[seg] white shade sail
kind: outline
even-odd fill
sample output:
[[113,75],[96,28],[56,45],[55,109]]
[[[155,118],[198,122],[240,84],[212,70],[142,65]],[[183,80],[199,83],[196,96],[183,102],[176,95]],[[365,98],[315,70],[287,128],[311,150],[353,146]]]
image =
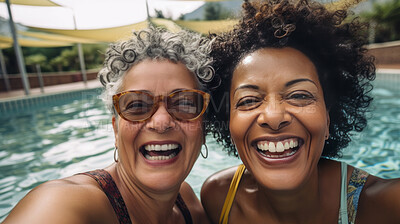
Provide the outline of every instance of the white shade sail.
[[[18,5],[22,5],[39,6],[59,6],[59,5],[51,1],[45,0],[10,0],[10,4]],[[0,2],[5,2],[5,0],[0,0]]]

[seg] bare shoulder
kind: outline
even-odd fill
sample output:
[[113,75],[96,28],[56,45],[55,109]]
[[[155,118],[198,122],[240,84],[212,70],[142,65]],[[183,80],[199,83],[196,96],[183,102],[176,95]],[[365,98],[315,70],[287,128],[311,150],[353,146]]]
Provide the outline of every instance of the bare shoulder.
[[210,220],[214,223],[218,223],[219,219],[225,199],[230,185],[234,175],[238,167],[236,166],[218,172],[209,177],[204,183],[201,190],[201,201],[206,212]]
[[384,179],[374,176],[370,175],[368,178],[360,197],[359,208],[357,214],[357,219],[362,222],[358,223],[371,223],[377,221],[374,223],[400,223],[400,178],[394,179]]
[[202,224],[204,223],[205,224],[209,223],[208,219],[206,215],[202,205],[200,201],[194,192],[192,188],[187,182],[183,182],[180,189],[180,193],[183,199],[191,214],[194,223]]
[[101,210],[107,211],[109,204],[103,200],[108,200],[94,180],[89,177],[82,175],[78,175],[62,179],[49,181],[38,186],[28,193],[13,209],[5,220],[4,224],[13,223],[61,223],[90,223],[101,217],[96,217],[96,214],[103,214],[107,212],[97,212]]

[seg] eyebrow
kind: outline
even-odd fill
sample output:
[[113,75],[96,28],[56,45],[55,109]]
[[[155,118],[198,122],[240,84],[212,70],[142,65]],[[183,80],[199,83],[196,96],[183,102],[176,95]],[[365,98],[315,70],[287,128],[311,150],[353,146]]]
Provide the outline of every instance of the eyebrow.
[[297,79],[290,81],[285,84],[285,87],[287,87],[295,84],[299,82],[304,82],[304,81],[313,83],[315,85],[317,84],[313,81],[309,79],[303,78],[301,79]]
[[[138,91],[147,93],[151,95],[155,96],[154,93],[148,90],[144,89],[136,89],[138,90],[134,89],[136,90],[126,90],[129,91]],[[173,90],[167,93],[167,95],[168,95],[176,91],[187,90],[189,89],[186,88],[176,88],[178,89],[173,89]]]
[[241,89],[250,89],[259,90],[259,87],[255,85],[252,85],[248,84],[246,85],[242,85],[235,89],[234,94],[233,92],[233,96],[236,92],[237,91]]
[[[313,81],[309,79],[303,78],[302,79],[298,79],[292,80],[286,83],[285,86],[286,87],[293,85],[299,82],[310,82],[316,85],[317,84]],[[244,85],[242,85],[235,89],[234,93],[233,94],[237,93],[235,92],[241,89],[252,89],[257,90],[261,89],[256,85],[246,84]]]

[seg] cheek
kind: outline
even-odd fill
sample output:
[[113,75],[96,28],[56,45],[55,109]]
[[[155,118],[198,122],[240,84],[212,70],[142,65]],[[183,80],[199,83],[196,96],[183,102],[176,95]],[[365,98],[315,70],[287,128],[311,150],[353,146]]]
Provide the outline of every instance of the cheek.
[[315,105],[313,106],[305,107],[301,108],[297,108],[297,111],[292,111],[293,114],[302,122],[305,127],[310,133],[310,134],[314,136],[314,139],[318,139],[322,138],[324,139],[326,131],[329,129],[328,124],[328,120],[326,110],[324,106],[322,105]]
[[236,144],[240,144],[244,139],[242,139],[246,134],[256,117],[256,115],[248,111],[245,111],[231,110],[229,127],[231,135]]
[[180,127],[184,132],[187,137],[194,141],[195,141],[198,139],[202,141],[203,141],[203,126],[202,121],[197,121],[193,122],[181,123]]
[[123,120],[124,121],[119,122],[118,127],[118,135],[120,138],[120,140],[124,140],[131,139],[136,137],[138,133],[141,129],[144,124],[145,123],[134,123]]

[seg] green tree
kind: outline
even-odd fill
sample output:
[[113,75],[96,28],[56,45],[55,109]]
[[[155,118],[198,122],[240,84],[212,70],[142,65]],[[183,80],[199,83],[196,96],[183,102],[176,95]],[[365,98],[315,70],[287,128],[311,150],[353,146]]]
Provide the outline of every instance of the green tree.
[[208,2],[205,4],[204,13],[205,20],[216,20],[220,19],[221,7],[222,6],[218,3],[212,2]]
[[182,14],[178,17],[178,20],[185,20],[185,16],[186,15]]
[[104,52],[106,51],[107,45],[105,44],[86,44],[88,45],[83,45],[83,50],[86,67],[88,69],[92,69],[99,68],[101,67],[104,60]]
[[[36,72],[36,64],[40,64],[42,72],[49,72],[76,71],[80,71],[80,65],[77,46],[71,46],[67,47],[47,48],[41,48],[23,47],[22,49],[26,66],[27,72]],[[82,44],[86,68],[87,69],[100,68],[104,60],[104,54],[107,44]],[[9,74],[14,74],[19,73],[19,71],[16,60],[16,57],[13,48],[2,49],[5,59],[6,57],[6,69]]]
[[[74,46],[68,49],[64,49],[59,56],[55,57],[50,61],[50,65],[52,66],[55,71],[80,71],[80,64],[77,46]],[[105,52],[106,45],[102,44],[92,44],[88,45],[82,45],[86,69],[100,68],[104,59],[104,54],[101,52]]]
[[165,18],[165,16],[164,16],[162,11],[160,10],[155,9],[156,17],[157,18]]
[[374,4],[372,12],[366,12],[361,14],[360,16],[371,23],[376,24],[375,29],[375,42],[382,42],[398,40],[400,39],[400,0],[393,0],[388,2],[378,4]]
[[36,65],[38,64],[42,68],[48,67],[47,61],[47,57],[45,55],[41,54],[35,54],[33,55],[32,55],[25,57],[25,63],[27,67],[27,72],[32,72],[30,73],[36,72]]
[[222,7],[220,3],[214,2],[207,2],[205,5],[204,12],[204,16],[205,20],[221,20],[225,19],[232,18],[234,17],[234,13]]
[[62,72],[64,67],[67,67],[68,64],[66,60],[64,60],[64,58],[60,56],[58,56],[50,60],[49,64],[54,68],[53,72],[54,71]]

